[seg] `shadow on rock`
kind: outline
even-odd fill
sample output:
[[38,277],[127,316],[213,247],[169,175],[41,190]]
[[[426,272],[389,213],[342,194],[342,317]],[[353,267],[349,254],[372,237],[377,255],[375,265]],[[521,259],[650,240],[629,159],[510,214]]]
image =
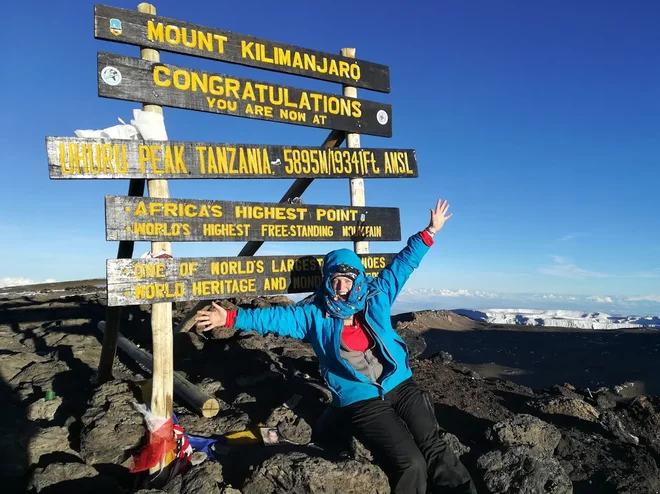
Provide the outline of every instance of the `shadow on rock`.
[[469,366],[486,377],[501,377],[521,385],[545,388],[564,382],[569,382],[580,388],[613,387],[625,382],[638,382],[644,394],[660,395],[660,378],[657,372],[657,360],[660,349],[660,331],[648,330],[577,330],[561,328],[547,328],[527,327],[523,329],[490,327],[477,330],[453,331],[432,326],[419,332],[425,339],[428,348],[421,357],[425,358],[441,350],[448,352],[459,362]]

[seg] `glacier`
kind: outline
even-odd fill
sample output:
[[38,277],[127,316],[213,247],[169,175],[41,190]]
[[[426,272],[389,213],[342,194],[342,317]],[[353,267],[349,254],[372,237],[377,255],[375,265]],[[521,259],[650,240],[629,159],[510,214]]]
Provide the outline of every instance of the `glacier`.
[[660,296],[655,295],[639,296],[590,295],[535,293],[494,293],[461,289],[455,290],[432,288],[403,288],[393,307],[393,314],[427,310],[447,310],[477,320],[493,324],[501,324],[527,326],[548,326],[581,329],[618,329],[643,328],[660,329]]
[[490,324],[496,324],[561,327],[579,329],[597,329],[595,330],[642,328],[660,328],[660,316],[611,315],[603,312],[585,312],[573,310],[544,310],[522,309],[487,309],[483,310],[465,309],[451,309],[452,312],[480,321],[486,322]]

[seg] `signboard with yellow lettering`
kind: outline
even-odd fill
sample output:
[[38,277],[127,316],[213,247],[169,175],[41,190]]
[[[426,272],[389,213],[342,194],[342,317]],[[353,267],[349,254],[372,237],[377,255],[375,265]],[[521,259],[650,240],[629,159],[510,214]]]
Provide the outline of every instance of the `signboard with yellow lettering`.
[[121,196],[105,196],[106,240],[153,241],[239,241],[397,241],[401,239],[399,208],[335,206],[249,202],[148,198]]
[[172,19],[103,5],[95,5],[95,38],[100,39],[232,63],[338,83],[383,92],[390,92],[390,78],[387,66],[295,46]]
[[[322,255],[304,255],[300,256],[228,257],[208,258],[134,259],[110,259],[106,261],[106,270],[109,306],[133,305],[183,301],[216,299],[244,296],[257,296],[313,292],[322,280]],[[390,264],[396,254],[359,254],[367,274],[374,277]]]
[[335,148],[171,141],[142,141],[121,139],[52,137],[48,136],[46,141],[50,178],[55,179],[222,179],[271,178],[417,178],[418,171],[415,151],[410,149]]
[[97,57],[98,96],[170,107],[321,128],[386,137],[392,137],[392,112],[391,105],[333,94],[307,90],[167,64],[99,52]]

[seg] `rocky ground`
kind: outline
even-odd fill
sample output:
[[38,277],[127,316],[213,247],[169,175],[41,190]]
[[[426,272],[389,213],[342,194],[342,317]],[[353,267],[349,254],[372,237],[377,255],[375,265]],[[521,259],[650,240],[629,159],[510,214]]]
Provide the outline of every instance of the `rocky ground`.
[[[95,380],[102,338],[96,324],[105,318],[105,291],[84,285],[61,291],[44,288],[36,293],[11,292],[0,295],[0,398],[3,403],[0,425],[0,456],[4,493],[106,492],[231,493],[260,494],[291,493],[389,493],[385,474],[372,463],[370,453],[348,434],[346,428],[324,416],[328,394],[322,384],[313,352],[307,344],[289,339],[216,329],[212,334],[182,333],[175,337],[175,369],[220,401],[221,410],[214,418],[202,418],[177,399],[174,410],[186,434],[218,438],[225,434],[252,429],[260,424],[277,428],[287,445],[235,444],[216,447],[214,461],[196,453],[191,470],[163,485],[128,472],[131,459],[145,443],[145,423],[130,402],[143,402],[144,382],[150,375],[119,351],[112,382],[99,386]],[[649,377],[648,366],[657,366],[657,332],[565,332],[548,328],[533,336],[538,330],[490,327],[445,311],[399,315],[392,320],[415,354],[411,364],[417,380],[433,396],[437,418],[451,444],[475,478],[480,493],[576,494],[607,493],[650,494],[660,492],[660,398],[639,393],[659,385]],[[149,306],[125,308],[122,319],[122,334],[146,350],[150,349]],[[285,298],[233,301],[245,306],[291,303]],[[175,325],[191,304],[176,304]],[[636,387],[622,383],[644,376]],[[626,360],[617,358],[616,349],[626,352]]]

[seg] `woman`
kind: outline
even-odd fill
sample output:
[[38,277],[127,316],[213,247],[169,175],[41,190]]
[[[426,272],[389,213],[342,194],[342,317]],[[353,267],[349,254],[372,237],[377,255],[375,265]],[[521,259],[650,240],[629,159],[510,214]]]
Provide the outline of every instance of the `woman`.
[[352,424],[355,436],[369,448],[376,460],[387,474],[393,493],[464,493],[476,494],[476,490],[468,472],[438,433],[439,429],[430,400],[414,381],[409,367],[407,346],[391,326],[390,313],[391,307],[403,286],[434,242],[433,237],[450,217],[447,202],[438,200],[427,227],[409,238],[406,246],[376,278],[367,279],[361,260],[351,249],[334,250],[325,256],[322,269],[323,281],[315,293],[296,306],[227,311],[214,302],[211,311],[199,311],[195,318],[198,329],[205,331],[217,327],[230,327],[240,330],[252,330],[262,334],[270,333],[309,340],[318,358],[322,375],[333,397],[333,403]]

